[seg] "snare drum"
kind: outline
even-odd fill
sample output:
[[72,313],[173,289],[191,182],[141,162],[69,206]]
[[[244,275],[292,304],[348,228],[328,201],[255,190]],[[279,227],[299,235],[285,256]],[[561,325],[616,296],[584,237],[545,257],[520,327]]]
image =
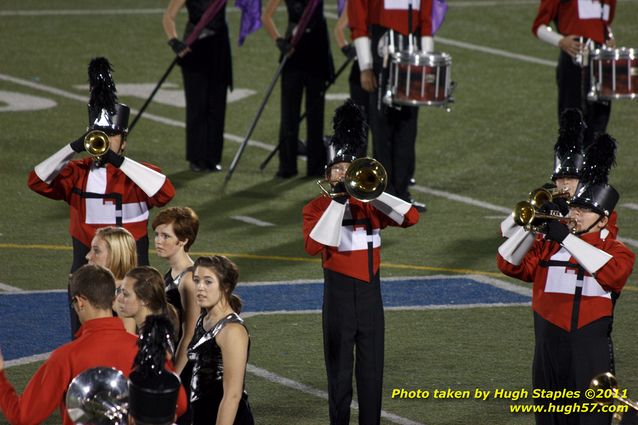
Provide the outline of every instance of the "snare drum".
[[386,92],[383,98],[384,103],[391,105],[426,106],[445,106],[452,101],[451,95],[452,90],[451,73],[452,57],[445,53],[430,53],[402,51],[391,55],[391,61]]
[[638,49],[618,48],[620,49],[597,49],[590,56],[591,60],[590,67],[591,90],[587,97],[592,100],[633,99],[638,97]]

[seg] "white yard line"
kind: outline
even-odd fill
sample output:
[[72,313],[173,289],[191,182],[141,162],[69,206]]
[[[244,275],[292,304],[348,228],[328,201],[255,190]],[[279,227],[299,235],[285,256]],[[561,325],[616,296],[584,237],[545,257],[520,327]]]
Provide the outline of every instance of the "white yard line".
[[32,363],[46,360],[50,356],[51,352],[47,352],[49,353],[44,353],[16,359],[10,360],[5,361],[5,370],[12,367],[24,365]]
[[[264,369],[248,364],[247,367],[247,372],[251,374],[271,382],[290,388],[321,399],[328,400],[328,396],[327,392],[287,378]],[[386,411],[382,409],[381,416],[391,422],[402,425],[422,425],[422,424]],[[358,404],[356,401],[352,401],[351,406],[352,409],[358,410]]]
[[2,283],[0,283],[0,289],[1,291],[12,292],[22,292],[22,289]]
[[634,203],[625,203],[621,205],[622,207],[634,210],[638,210],[638,204]]
[[236,215],[238,216],[232,216],[229,218],[246,223],[255,225],[261,227],[267,227],[274,226],[274,224],[269,222],[264,221],[248,216],[240,215]]

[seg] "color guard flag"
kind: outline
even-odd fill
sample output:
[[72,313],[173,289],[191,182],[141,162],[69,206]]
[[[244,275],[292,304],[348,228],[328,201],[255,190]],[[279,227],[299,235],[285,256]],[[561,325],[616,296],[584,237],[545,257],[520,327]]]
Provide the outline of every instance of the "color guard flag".
[[432,9],[432,13],[431,17],[432,21],[432,34],[435,34],[437,32],[445,18],[446,13],[448,8],[448,6],[444,0],[433,0]]
[[240,9],[242,13],[238,43],[241,46],[244,42],[246,37],[250,34],[258,30],[262,26],[261,19],[261,0],[236,0],[235,6]]

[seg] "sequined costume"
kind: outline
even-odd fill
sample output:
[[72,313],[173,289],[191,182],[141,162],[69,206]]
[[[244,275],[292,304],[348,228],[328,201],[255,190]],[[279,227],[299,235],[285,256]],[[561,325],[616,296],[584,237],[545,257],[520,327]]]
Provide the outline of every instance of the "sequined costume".
[[[216,335],[229,323],[238,323],[245,327],[243,320],[235,312],[225,317],[207,331],[203,327],[205,312],[198,319],[192,340],[189,345],[188,354],[189,361],[193,362],[193,373],[191,381],[191,393],[190,397],[193,421],[193,425],[210,425],[215,423],[219,406],[223,396],[223,369],[222,352],[215,340]],[[248,394],[244,391],[237,410],[234,425],[253,425],[254,421],[248,402]]]

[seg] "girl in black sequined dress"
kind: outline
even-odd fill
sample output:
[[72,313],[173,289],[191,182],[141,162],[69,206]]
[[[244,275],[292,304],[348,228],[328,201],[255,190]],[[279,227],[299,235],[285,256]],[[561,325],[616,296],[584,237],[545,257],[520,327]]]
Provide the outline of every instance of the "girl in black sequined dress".
[[191,403],[193,425],[253,425],[254,421],[244,388],[244,380],[250,344],[249,333],[239,315],[242,304],[240,299],[232,293],[238,282],[238,270],[235,264],[224,256],[199,257],[195,262],[193,279],[197,287],[197,303],[207,311],[202,314],[197,322],[194,335],[188,350],[188,357],[193,363],[193,374],[191,382]]

